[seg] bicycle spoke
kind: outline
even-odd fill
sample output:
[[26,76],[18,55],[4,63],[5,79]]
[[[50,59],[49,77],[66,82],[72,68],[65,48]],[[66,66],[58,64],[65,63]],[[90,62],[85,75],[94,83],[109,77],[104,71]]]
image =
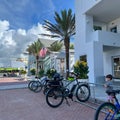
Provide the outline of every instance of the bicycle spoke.
[[90,95],[90,89],[84,84],[82,85],[80,85],[77,90],[76,92],[76,96],[79,101],[84,102],[88,100]]

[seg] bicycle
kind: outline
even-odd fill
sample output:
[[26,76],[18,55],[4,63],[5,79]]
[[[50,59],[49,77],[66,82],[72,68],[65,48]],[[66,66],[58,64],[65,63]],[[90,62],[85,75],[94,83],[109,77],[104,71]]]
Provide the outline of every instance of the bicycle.
[[[77,76],[79,76],[75,73],[71,73],[74,74],[75,79],[72,81],[71,81],[64,86],[54,85],[54,87],[50,89],[49,90],[46,95],[46,101],[49,106],[55,108],[61,105],[64,99],[65,99],[67,104],[69,105],[67,98],[69,98],[73,101],[74,92],[76,97],[80,102],[84,102],[88,100],[90,96],[90,88],[88,84],[89,83],[82,83],[78,81]],[[71,89],[70,89],[67,87],[75,82],[76,80],[76,82],[72,87]]]
[[97,109],[95,115],[94,120],[120,120],[120,105],[118,100],[116,96],[118,94],[120,94],[120,90],[114,90],[106,92],[109,94],[113,94],[115,100],[115,104],[109,102],[105,102],[100,105]]
[[44,86],[44,90],[47,83],[49,80],[47,76],[43,76],[45,77],[37,78],[36,76],[35,80],[30,81],[28,84],[28,88],[32,91],[36,93],[41,91]]
[[[53,77],[52,79],[51,77],[51,79],[46,76],[39,78],[36,77],[36,79],[29,82],[28,87],[29,89],[36,93],[40,92],[43,88],[43,94],[45,94],[46,96],[47,91],[54,86],[50,86],[56,82],[58,82],[58,84],[63,85],[62,81],[63,77],[64,76],[60,76],[60,74],[56,73],[55,74]],[[55,80],[58,79],[57,81]]]

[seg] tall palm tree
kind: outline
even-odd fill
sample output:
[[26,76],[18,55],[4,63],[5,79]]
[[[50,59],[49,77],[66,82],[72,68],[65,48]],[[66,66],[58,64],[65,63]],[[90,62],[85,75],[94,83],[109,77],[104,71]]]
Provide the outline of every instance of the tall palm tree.
[[[67,10],[63,10],[61,11],[61,15],[59,15],[56,11],[55,13],[55,17],[54,15],[55,21],[57,23],[53,24],[49,21],[47,20],[43,21],[46,23],[42,26],[45,28],[49,31],[50,31],[54,34],[52,35],[48,35],[47,33],[47,36],[56,37],[57,37],[64,41],[66,56],[66,70],[69,71],[69,53],[70,41],[71,35],[72,37],[75,33],[75,14],[72,14],[72,10],[70,8],[67,12]],[[69,74],[67,71],[66,78]],[[44,35],[46,35],[45,33]]]
[[36,61],[36,76],[38,76],[38,69],[39,57],[39,53],[43,46],[44,46],[40,40],[39,38],[38,40],[33,43],[30,45],[29,44],[27,49],[25,50],[30,53],[29,54],[33,55],[34,57],[35,55]]

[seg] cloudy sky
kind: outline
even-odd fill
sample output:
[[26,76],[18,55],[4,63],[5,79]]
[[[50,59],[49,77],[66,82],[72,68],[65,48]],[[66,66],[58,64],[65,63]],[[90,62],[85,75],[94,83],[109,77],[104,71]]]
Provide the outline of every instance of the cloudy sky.
[[15,58],[21,57],[23,52],[26,50],[27,46],[38,38],[38,34],[47,32],[49,31],[45,31],[42,27],[42,25],[45,19],[50,21],[54,23],[54,13],[56,10],[59,14],[60,10],[72,8],[74,14],[74,0],[0,0],[0,67],[10,66],[11,62],[12,61],[17,59]]

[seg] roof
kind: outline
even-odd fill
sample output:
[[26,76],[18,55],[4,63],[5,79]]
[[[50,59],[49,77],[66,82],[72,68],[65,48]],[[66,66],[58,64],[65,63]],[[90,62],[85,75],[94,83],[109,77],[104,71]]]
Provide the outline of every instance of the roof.
[[42,43],[45,47],[50,47],[50,45],[54,42],[58,40],[46,39],[39,38]]

